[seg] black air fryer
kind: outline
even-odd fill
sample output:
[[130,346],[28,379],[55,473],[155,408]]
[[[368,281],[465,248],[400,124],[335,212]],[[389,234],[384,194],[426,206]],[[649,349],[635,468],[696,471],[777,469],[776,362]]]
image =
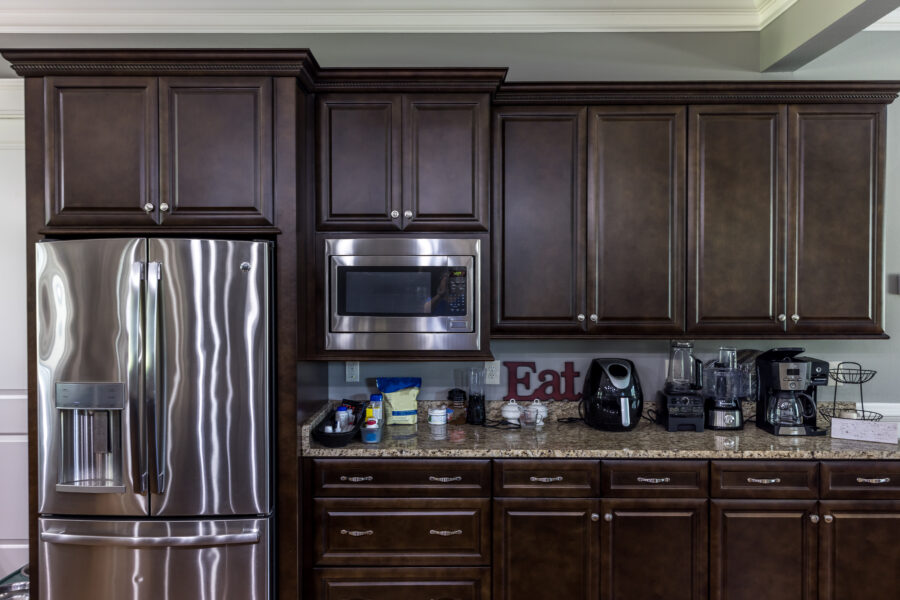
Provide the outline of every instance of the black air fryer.
[[582,397],[584,419],[587,424],[595,428],[606,431],[629,431],[636,427],[642,414],[643,406],[642,392],[635,366],[630,360],[614,358],[593,359],[585,380]]

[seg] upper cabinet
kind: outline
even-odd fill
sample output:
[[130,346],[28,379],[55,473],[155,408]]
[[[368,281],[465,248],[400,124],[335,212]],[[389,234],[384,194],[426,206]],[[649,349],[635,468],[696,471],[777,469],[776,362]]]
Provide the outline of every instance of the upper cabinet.
[[334,93],[321,95],[318,100],[318,228],[324,230],[403,231],[486,231],[488,227],[488,191],[490,140],[490,97],[488,93],[470,94],[433,93],[391,94],[373,93],[359,94]]
[[[151,231],[159,227],[277,232],[276,196],[293,205],[296,201],[296,115],[299,89],[312,90],[309,71],[316,68],[307,51],[204,51],[6,51],[5,55],[19,74],[30,77],[26,85],[27,120],[42,126],[28,128],[30,178],[29,194],[44,200],[43,232],[137,230]],[[277,123],[291,124],[284,132],[276,129]]]

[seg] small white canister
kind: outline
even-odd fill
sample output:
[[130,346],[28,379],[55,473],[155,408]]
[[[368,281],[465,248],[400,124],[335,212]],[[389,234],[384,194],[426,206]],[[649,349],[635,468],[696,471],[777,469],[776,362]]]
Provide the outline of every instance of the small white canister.
[[519,424],[519,420],[521,416],[521,410],[515,399],[510,399],[510,401],[501,408],[501,415],[504,420],[510,423]]
[[541,403],[539,399],[535,399],[525,410],[524,417],[526,423],[538,427],[543,426],[548,414],[548,410],[546,406]]
[[447,407],[441,405],[436,408],[429,408],[428,413],[428,423],[432,425],[447,425]]

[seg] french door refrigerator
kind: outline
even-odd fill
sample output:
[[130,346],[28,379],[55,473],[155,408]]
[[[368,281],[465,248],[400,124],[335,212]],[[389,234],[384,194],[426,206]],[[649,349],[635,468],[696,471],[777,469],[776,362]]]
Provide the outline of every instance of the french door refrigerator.
[[270,385],[270,243],[264,242],[153,238],[49,241],[36,244],[39,564],[40,598],[47,600],[259,600],[271,597],[271,518]]

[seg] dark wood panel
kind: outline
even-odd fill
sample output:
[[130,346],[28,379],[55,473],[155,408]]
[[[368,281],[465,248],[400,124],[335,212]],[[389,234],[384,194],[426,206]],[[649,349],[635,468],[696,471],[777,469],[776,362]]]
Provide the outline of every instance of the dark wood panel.
[[819,600],[896,600],[900,588],[900,546],[897,542],[900,537],[900,501],[824,501],[820,502],[819,573]]
[[707,461],[671,460],[603,460],[601,470],[602,496],[618,497],[669,498],[707,498],[709,489],[709,469]]
[[821,499],[900,499],[900,461],[823,461],[821,465]]
[[157,79],[147,77],[48,77],[44,80],[46,99],[44,106],[44,167],[48,185],[45,224],[53,226],[106,225],[153,225],[157,216],[158,180]]
[[688,332],[706,332],[778,334],[784,331],[785,325],[778,317],[786,311],[784,283],[785,251],[786,162],[787,129],[785,106],[709,106],[691,107],[689,113],[687,328]]
[[[404,229],[408,231],[438,230],[445,231],[465,230],[488,231],[490,152],[490,95],[419,94],[403,96],[403,217]],[[406,217],[406,211],[410,211],[412,216]]]
[[392,600],[405,599],[478,600],[490,600],[490,569],[486,567],[451,567],[447,568],[429,567],[408,568],[400,567],[370,567],[346,569],[315,569],[313,573],[315,590],[313,598],[317,600]]
[[[319,206],[318,225],[320,229],[395,230],[401,228],[401,96],[385,94],[325,94],[318,98],[318,186]],[[391,216],[392,211],[397,211],[397,218]]]
[[490,563],[490,499],[432,499],[410,498],[378,499],[373,498],[331,499],[314,499],[316,564],[320,566],[413,565],[447,566],[486,565]]
[[710,597],[715,600],[817,600],[817,532],[819,526],[809,518],[816,514],[816,500],[715,500],[711,502],[710,521]]
[[588,264],[592,329],[602,333],[681,333],[684,329],[684,233],[685,107],[591,107],[588,114]]
[[273,163],[272,156],[273,118],[272,79],[267,77],[225,78],[164,78],[159,79],[160,175],[160,221],[167,225],[189,225],[199,223],[265,225],[273,223]]
[[704,499],[608,499],[601,502],[602,523],[601,532],[601,600],[657,600],[702,600],[708,597],[708,501]]
[[495,267],[492,331],[531,333],[584,333],[586,306],[586,197],[585,193],[586,129],[586,110],[582,108],[528,109],[505,108],[496,112],[494,120],[494,226],[492,231]]
[[319,496],[338,496],[453,497],[491,497],[491,460],[413,459],[313,459],[315,494]]
[[600,552],[599,515],[600,502],[596,499],[519,499],[503,498],[494,500],[493,583],[493,600],[597,600],[600,586],[598,569]]
[[885,127],[885,108],[881,106],[858,105],[854,106],[796,106],[790,108],[790,190],[793,227],[789,231],[790,261],[793,273],[788,291],[788,331],[792,333],[882,333],[882,229]]
[[494,495],[499,496],[524,497],[562,497],[579,498],[600,496],[600,460],[525,460],[509,459],[494,461]]
[[711,497],[728,498],[814,499],[818,497],[818,463],[813,461],[753,461],[735,460],[733,461],[712,461],[710,467]]

